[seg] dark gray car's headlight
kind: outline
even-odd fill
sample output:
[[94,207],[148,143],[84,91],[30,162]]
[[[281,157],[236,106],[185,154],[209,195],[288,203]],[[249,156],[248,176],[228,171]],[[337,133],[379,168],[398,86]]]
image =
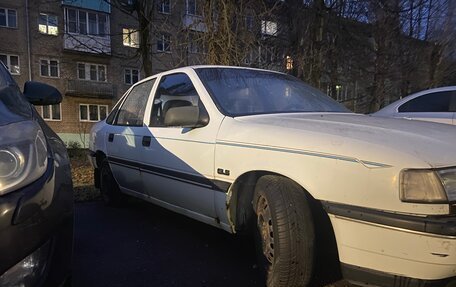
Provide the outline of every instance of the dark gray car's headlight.
[[401,171],[400,180],[400,199],[404,202],[427,203],[447,203],[456,201],[456,168],[447,168],[445,169],[426,170],[410,169]]
[[49,249],[50,243],[48,242],[39,248],[5,272],[4,274],[0,276],[0,286],[18,286],[29,287],[36,286],[41,281],[44,274],[48,256],[49,256]]
[[0,127],[0,195],[8,193],[31,183],[44,174],[47,166],[47,147],[44,135],[38,123],[34,121],[23,121]]

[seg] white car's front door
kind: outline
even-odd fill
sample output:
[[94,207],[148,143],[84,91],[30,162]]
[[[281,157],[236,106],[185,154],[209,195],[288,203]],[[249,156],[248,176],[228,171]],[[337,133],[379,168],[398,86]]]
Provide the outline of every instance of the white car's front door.
[[149,196],[170,208],[176,208],[190,216],[196,214],[210,218],[215,218],[214,192],[222,192],[225,191],[214,183],[214,160],[216,136],[220,123],[220,119],[211,119],[206,126],[193,129],[166,125],[165,120],[168,111],[173,108],[189,106],[198,107],[201,114],[207,112],[196,89],[189,76],[185,72],[162,76],[157,87],[150,114],[148,146],[143,146],[143,158],[147,159],[147,164],[141,168],[141,175],[145,189]]

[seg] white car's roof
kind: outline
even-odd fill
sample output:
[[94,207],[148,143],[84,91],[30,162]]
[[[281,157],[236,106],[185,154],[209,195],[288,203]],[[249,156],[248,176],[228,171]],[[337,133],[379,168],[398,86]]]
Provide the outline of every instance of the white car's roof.
[[445,87],[442,87],[425,90],[409,95],[401,99],[394,102],[378,111],[378,112],[374,113],[374,115],[387,115],[391,114],[396,113],[398,112],[398,108],[403,104],[417,97],[428,94],[437,92],[452,91],[456,91],[456,86],[449,86]]
[[149,79],[161,76],[163,74],[167,74],[179,72],[187,72],[203,68],[224,68],[241,69],[245,69],[259,71],[263,71],[281,74],[285,74],[286,73],[270,70],[262,69],[249,67],[239,66],[234,66],[214,65],[192,65],[194,66],[189,66],[177,68],[165,71],[155,74],[140,81],[141,82],[142,82]]

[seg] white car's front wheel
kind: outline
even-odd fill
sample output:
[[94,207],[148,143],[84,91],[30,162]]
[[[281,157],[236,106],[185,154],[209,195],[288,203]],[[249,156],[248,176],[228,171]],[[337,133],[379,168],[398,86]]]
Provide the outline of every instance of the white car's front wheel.
[[312,215],[304,189],[285,177],[267,175],[260,178],[256,185],[253,203],[254,211],[256,215],[256,222],[255,235],[258,254],[258,261],[268,287],[307,286],[311,278],[314,264],[314,247],[315,235]]

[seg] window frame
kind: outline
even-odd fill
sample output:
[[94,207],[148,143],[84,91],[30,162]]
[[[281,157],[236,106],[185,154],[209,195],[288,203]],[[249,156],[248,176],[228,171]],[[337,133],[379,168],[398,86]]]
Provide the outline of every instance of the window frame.
[[[140,69],[136,68],[132,68],[128,67],[126,68],[124,68],[124,84],[129,85],[133,85],[137,83],[141,80],[140,77]],[[133,71],[137,71],[137,76],[138,78],[136,82],[133,82]],[[130,82],[129,84],[126,80],[127,71],[130,71]]]
[[[171,0],[161,0],[159,4],[158,5],[158,13],[168,15],[172,14],[171,13]],[[164,8],[164,7],[168,7],[168,9],[166,12]],[[165,5],[165,3],[166,2],[169,4]]]
[[[198,12],[198,0],[186,0],[185,3],[185,9],[186,15],[197,16],[201,16]],[[192,1],[195,3],[195,7],[193,12],[195,13],[191,13],[189,7],[189,2]]]
[[[279,28],[278,26],[278,22],[277,21],[267,20],[261,20],[261,35],[264,36],[273,36],[273,37],[277,36]],[[268,28],[272,28],[268,26],[272,24],[276,25],[273,27],[275,30],[275,32],[273,33],[268,32]]]
[[[140,39],[139,30],[135,28],[122,28],[123,47],[139,48],[140,44]],[[137,35],[137,42],[134,42],[132,38],[133,33]]]
[[[38,16],[39,16],[38,21],[38,31],[40,34],[53,36],[57,36],[59,35],[58,16],[53,14],[48,13],[40,12]],[[49,18],[51,16],[55,17],[56,21],[55,24],[57,29],[55,34],[49,32],[50,23]],[[41,16],[46,16],[46,22],[45,26],[46,28],[46,32],[42,32],[40,29],[40,24]],[[53,25],[52,27],[54,27]]]
[[[1,10],[3,9],[5,12],[5,24],[7,25],[0,25],[1,28],[6,28],[17,29],[18,27],[18,14],[16,9],[7,8],[3,7],[0,7],[0,11]],[[15,19],[15,26],[10,26],[9,19],[9,13],[10,11],[14,11]]]
[[[48,58],[40,58],[39,61],[39,67],[40,75],[41,77],[50,78],[60,78],[60,63],[58,59]],[[57,63],[57,76],[52,76],[51,73],[51,61],[56,61]],[[42,75],[42,71],[41,69],[42,65],[42,61],[47,61],[47,67],[48,75]]]
[[[440,114],[447,113],[453,113],[456,111],[451,111],[452,107],[452,101],[455,96],[456,98],[456,91],[449,90],[447,91],[435,91],[419,95],[404,102],[398,106],[397,105],[396,112],[399,114],[406,114],[415,113],[413,114],[436,113]],[[413,102],[415,102],[426,97],[442,97],[442,95],[437,95],[443,93],[449,93],[448,111],[401,111],[402,107],[410,105]]]
[[[53,117],[53,113],[52,106],[54,105],[48,105],[40,106],[40,113],[43,120],[48,121],[57,122],[62,121],[62,105],[63,104],[59,103],[55,105],[58,105],[59,107],[59,119],[54,119]],[[44,115],[44,108],[48,108],[49,110],[50,118],[45,118]]]
[[146,106],[144,111],[143,120],[145,120],[148,111],[147,106],[149,102],[154,100],[155,96],[156,88],[156,86],[161,78],[156,76],[155,77],[142,80],[135,84],[131,86],[128,90],[122,97],[118,104],[117,103],[113,109],[113,111],[116,107],[117,109],[110,125],[116,126],[127,127],[141,127],[144,125],[136,125],[120,124],[118,123],[118,119],[120,112],[121,111],[132,92],[138,85],[141,85],[147,82],[153,82],[149,94],[145,103]]
[[[78,62],[76,63],[76,67],[77,79],[79,80],[95,82],[99,82],[104,83],[102,82],[107,82],[108,75],[107,70],[107,65],[103,64],[94,63],[86,62]],[[90,76],[90,72],[91,66],[96,66],[96,70],[97,80],[92,80]],[[80,78],[79,69],[79,65],[84,65],[84,73],[85,77],[84,78]],[[104,80],[99,80],[100,76],[100,67],[104,67]]]
[[[93,122],[98,122],[107,118],[109,114],[109,105],[105,104],[99,104],[79,103],[78,114],[79,122],[90,122],[95,123]],[[97,106],[97,116],[98,120],[90,120],[90,106]],[[87,119],[82,119],[81,116],[81,106],[86,106],[87,108]],[[100,107],[105,107],[106,109],[106,115],[104,119],[101,119],[100,112]]]
[[[110,36],[110,19],[109,14],[100,12],[70,7],[64,7],[64,24],[65,32],[69,34],[77,35],[81,35],[106,38]],[[90,33],[90,24],[89,15],[94,13],[96,16],[95,25],[96,33],[94,34]],[[70,20],[69,11],[75,11],[75,31],[70,31]],[[104,31],[100,32],[100,14],[105,18],[104,27]],[[81,33],[82,24],[85,28],[85,33]],[[84,14],[84,21],[81,21],[81,15]]]
[[[157,44],[156,46],[157,52],[164,53],[171,53],[171,35],[163,32],[164,33],[160,33],[157,38]],[[166,41],[165,37],[168,37],[168,49],[166,49]],[[162,49],[159,49],[159,43],[161,43],[162,47]]]
[[[21,72],[20,59],[19,55],[11,54],[0,54],[1,55],[6,56],[7,62],[8,63],[4,63],[8,70],[11,74],[12,75],[21,75]],[[11,57],[17,57],[18,63],[18,73],[13,72],[11,69]]]
[[[155,84],[157,85],[155,89],[152,90],[153,93],[152,98],[152,106],[149,111],[148,117],[149,120],[148,127],[153,128],[181,128],[183,127],[176,126],[156,125],[153,121],[152,119],[154,115],[153,114],[153,103],[158,99],[159,88],[163,81],[168,77],[180,75],[185,75],[188,79],[192,85],[195,91],[198,98],[198,108],[200,109],[200,113],[202,112],[208,114],[205,105],[202,100],[202,98],[199,93],[194,82],[189,74],[185,72],[171,72],[173,73],[166,74],[161,76]],[[147,118],[146,114],[145,119]]]

